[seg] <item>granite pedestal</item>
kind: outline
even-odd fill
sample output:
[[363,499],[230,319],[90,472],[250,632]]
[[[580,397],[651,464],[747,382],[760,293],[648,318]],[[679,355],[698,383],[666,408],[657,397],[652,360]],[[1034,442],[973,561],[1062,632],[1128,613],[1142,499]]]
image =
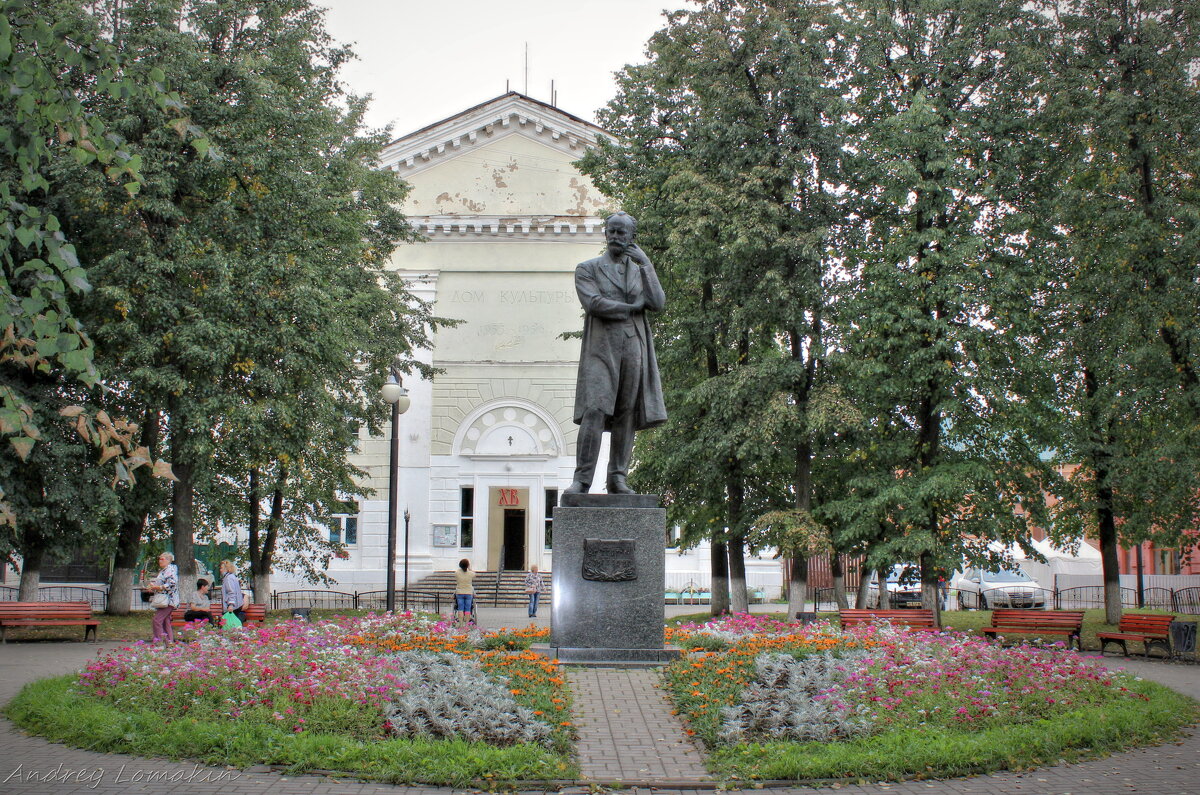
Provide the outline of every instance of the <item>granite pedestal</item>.
[[664,647],[665,513],[655,495],[563,495],[562,504],[554,510],[552,631],[549,650],[560,662],[572,664],[664,664],[679,655],[679,649]]

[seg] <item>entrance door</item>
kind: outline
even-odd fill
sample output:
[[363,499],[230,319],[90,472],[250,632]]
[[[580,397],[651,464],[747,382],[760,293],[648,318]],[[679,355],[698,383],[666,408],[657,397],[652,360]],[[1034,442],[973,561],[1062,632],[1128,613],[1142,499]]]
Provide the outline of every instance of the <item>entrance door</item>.
[[503,521],[503,569],[508,570],[514,570],[519,571],[525,569],[526,513],[525,509],[505,509]]

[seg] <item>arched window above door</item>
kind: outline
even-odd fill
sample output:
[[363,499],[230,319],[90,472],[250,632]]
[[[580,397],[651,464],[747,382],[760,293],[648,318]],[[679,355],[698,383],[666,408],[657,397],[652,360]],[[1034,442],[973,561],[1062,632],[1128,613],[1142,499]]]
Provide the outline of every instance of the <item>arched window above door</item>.
[[477,458],[502,458],[513,457],[543,459],[558,456],[565,444],[557,425],[542,408],[526,401],[507,399],[493,402],[473,411],[464,421],[455,436],[454,454]]

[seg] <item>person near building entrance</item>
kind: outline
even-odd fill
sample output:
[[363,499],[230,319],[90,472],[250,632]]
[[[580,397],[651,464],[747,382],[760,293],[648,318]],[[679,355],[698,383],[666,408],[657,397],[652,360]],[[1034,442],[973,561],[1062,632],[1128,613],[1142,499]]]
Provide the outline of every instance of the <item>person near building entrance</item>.
[[470,567],[470,561],[464,558],[459,562],[459,566],[455,573],[456,577],[455,600],[455,621],[461,621],[465,623],[472,620],[474,607],[474,599],[473,582],[476,573]]
[[529,598],[528,612],[528,616],[532,618],[537,616],[539,595],[546,590],[544,580],[537,565],[530,565],[530,571],[526,574],[525,581],[525,590]]
[[605,221],[606,250],[601,256],[579,264],[574,275],[577,293],[585,314],[573,420],[579,425],[576,466],[573,481],[563,494],[587,493],[593,480],[603,431],[612,432],[606,486],[609,494],[633,494],[626,481],[635,432],[664,423],[667,418],[654,346],[645,312],[662,310],[666,298],[651,261],[635,242],[637,222],[629,215],[620,211]]

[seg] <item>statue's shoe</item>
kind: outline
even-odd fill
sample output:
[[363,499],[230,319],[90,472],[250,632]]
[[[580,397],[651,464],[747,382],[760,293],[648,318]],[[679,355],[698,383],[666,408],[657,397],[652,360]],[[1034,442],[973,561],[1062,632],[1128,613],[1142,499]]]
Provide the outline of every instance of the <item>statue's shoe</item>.
[[625,476],[614,476],[608,480],[607,487],[608,494],[635,494],[636,492],[627,485]]

